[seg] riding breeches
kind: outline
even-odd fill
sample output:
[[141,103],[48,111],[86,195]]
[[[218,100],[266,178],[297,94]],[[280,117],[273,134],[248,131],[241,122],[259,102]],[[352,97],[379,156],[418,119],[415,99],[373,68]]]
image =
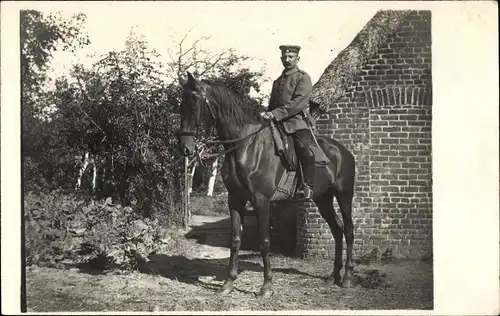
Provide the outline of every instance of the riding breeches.
[[314,162],[314,158],[313,154],[310,149],[310,142],[312,138],[311,132],[307,129],[303,129],[297,131],[292,135],[299,160],[303,165],[311,164],[311,161]]
[[303,168],[303,179],[304,183],[308,185],[312,188],[314,182],[315,162],[315,158],[309,147],[312,136],[311,131],[304,129],[298,131],[292,135],[296,149],[297,154],[300,162]]

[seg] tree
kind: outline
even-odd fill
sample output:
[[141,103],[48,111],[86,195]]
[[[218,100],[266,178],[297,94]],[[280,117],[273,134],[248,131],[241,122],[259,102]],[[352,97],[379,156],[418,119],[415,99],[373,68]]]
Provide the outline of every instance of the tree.
[[[40,97],[44,92],[40,90],[47,79],[46,75],[49,61],[52,57],[53,52],[59,49],[73,51],[78,48],[90,43],[88,36],[82,29],[86,21],[86,16],[82,13],[74,15],[69,19],[65,18],[59,13],[44,16],[41,12],[33,10],[22,10],[20,16],[21,69],[22,93],[22,100],[23,108],[34,111],[34,114],[40,114],[36,112],[41,110],[40,106],[36,107],[34,103],[38,101],[42,101]],[[39,105],[47,105],[43,103]]]
[[[182,199],[182,158],[177,149],[176,133],[180,127],[179,109],[182,93],[172,62],[165,65],[160,62],[161,57],[159,53],[150,48],[145,38],[132,30],[125,44],[125,49],[104,54],[101,59],[88,68],[75,64],[70,73],[55,80],[53,86],[46,91],[42,88],[46,69],[42,66],[33,68],[27,67],[24,75],[30,91],[41,96],[37,99],[32,97],[33,93],[26,97],[27,102],[32,102],[32,109],[39,109],[51,105],[56,105],[57,110],[50,116],[50,120],[44,120],[40,115],[31,113],[26,120],[36,120],[41,127],[32,132],[30,139],[41,144],[25,151],[33,156],[37,154],[36,149],[42,155],[44,164],[39,164],[41,171],[52,170],[61,174],[60,182],[67,186],[92,194],[97,198],[111,197],[120,204],[134,206],[146,217],[158,217],[163,224],[178,223],[182,216],[179,204]],[[219,57],[214,59],[194,60],[207,57],[199,53],[203,49],[195,47],[189,54],[180,53],[182,64],[175,69],[190,70],[194,62],[205,78],[222,82],[244,95],[258,107],[259,102],[250,96],[251,89],[258,89],[261,72],[253,72],[240,63],[249,57],[237,56],[231,51],[214,55]],[[92,181],[87,181],[85,170],[92,167]],[[82,157],[81,166],[75,160],[75,156]],[[88,182],[92,182],[91,191],[87,192]],[[36,59],[24,58],[28,63]],[[193,58],[192,51],[198,52]],[[37,46],[32,43],[29,47]]]
[[163,192],[178,186],[167,181],[177,181],[179,175],[173,176],[174,160],[179,158],[175,150],[176,142],[174,134],[177,130],[177,123],[172,118],[172,92],[171,85],[164,82],[165,73],[163,65],[157,61],[158,53],[150,49],[144,38],[132,32],[126,42],[126,50],[110,52],[88,70],[77,64],[68,78],[60,78],[57,82],[57,95],[59,107],[58,116],[61,120],[63,137],[71,147],[81,151],[83,155],[93,158],[97,165],[98,172],[95,190],[98,196],[114,196],[124,205],[136,204],[148,217],[154,205],[164,200]]
[[[168,66],[170,70],[172,80],[184,80],[187,71],[192,72],[197,78],[210,80],[227,86],[245,98],[249,106],[262,107],[264,97],[260,92],[260,87],[265,81],[263,75],[264,69],[251,70],[245,63],[252,58],[244,55],[237,55],[233,49],[216,53],[204,48],[202,44],[210,39],[210,37],[202,37],[189,42],[188,38],[192,28],[183,37],[180,41],[176,43],[176,49],[172,49],[168,51],[170,59]],[[206,190],[207,195],[211,196],[214,190],[215,178],[220,165],[216,157],[209,162],[211,168],[198,168],[200,164],[193,164],[190,174],[196,175],[196,181],[191,181],[191,185],[197,185],[199,190]],[[207,134],[202,136],[200,142],[206,141],[209,138],[215,137],[214,131],[209,131]],[[180,105],[181,90],[178,89],[178,99]],[[204,188],[206,183],[208,183],[208,187]],[[194,191],[190,187],[189,192]]]
[[20,14],[21,79],[22,135],[22,154],[24,162],[24,173],[25,185],[28,190],[45,182],[45,186],[54,182],[54,177],[63,177],[64,172],[50,167],[53,166],[52,160],[60,158],[62,144],[58,143],[59,139],[53,133],[57,128],[57,123],[45,119],[45,111],[51,104],[45,88],[47,81],[47,71],[53,52],[59,49],[64,50],[74,50],[89,43],[89,39],[83,28],[87,17],[83,14],[77,14],[68,19],[63,17],[60,13],[46,15],[34,10],[23,10]]

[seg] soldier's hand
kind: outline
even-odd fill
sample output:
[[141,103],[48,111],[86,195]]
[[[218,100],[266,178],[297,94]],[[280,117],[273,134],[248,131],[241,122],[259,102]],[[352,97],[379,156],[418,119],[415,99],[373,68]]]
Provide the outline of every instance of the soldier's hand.
[[260,115],[264,120],[269,121],[273,119],[274,117],[274,115],[270,112],[263,112],[261,113],[260,114]]

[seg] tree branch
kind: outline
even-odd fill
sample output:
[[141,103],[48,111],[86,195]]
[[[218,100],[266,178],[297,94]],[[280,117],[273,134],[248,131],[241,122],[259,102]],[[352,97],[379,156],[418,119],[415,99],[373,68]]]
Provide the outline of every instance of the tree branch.
[[[75,103],[76,105],[85,116],[90,120],[92,124],[98,128],[104,135],[103,139],[100,141],[103,142],[106,138],[107,136],[103,129],[94,121],[90,115],[88,115],[78,103]],[[88,103],[92,103],[92,102],[86,93],[81,82],[79,77],[77,75],[77,82],[79,86],[83,96],[86,100]]]
[[216,57],[216,60],[207,67],[204,70],[199,76],[201,77],[202,76],[208,71],[212,69],[214,67],[221,61],[223,60],[223,56],[225,55],[225,52],[224,52],[220,54]]

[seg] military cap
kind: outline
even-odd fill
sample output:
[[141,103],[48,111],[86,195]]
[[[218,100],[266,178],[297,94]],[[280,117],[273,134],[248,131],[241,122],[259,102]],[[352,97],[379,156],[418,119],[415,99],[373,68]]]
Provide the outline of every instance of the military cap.
[[300,51],[301,47],[296,45],[282,45],[278,47],[283,53],[292,52],[298,53]]

